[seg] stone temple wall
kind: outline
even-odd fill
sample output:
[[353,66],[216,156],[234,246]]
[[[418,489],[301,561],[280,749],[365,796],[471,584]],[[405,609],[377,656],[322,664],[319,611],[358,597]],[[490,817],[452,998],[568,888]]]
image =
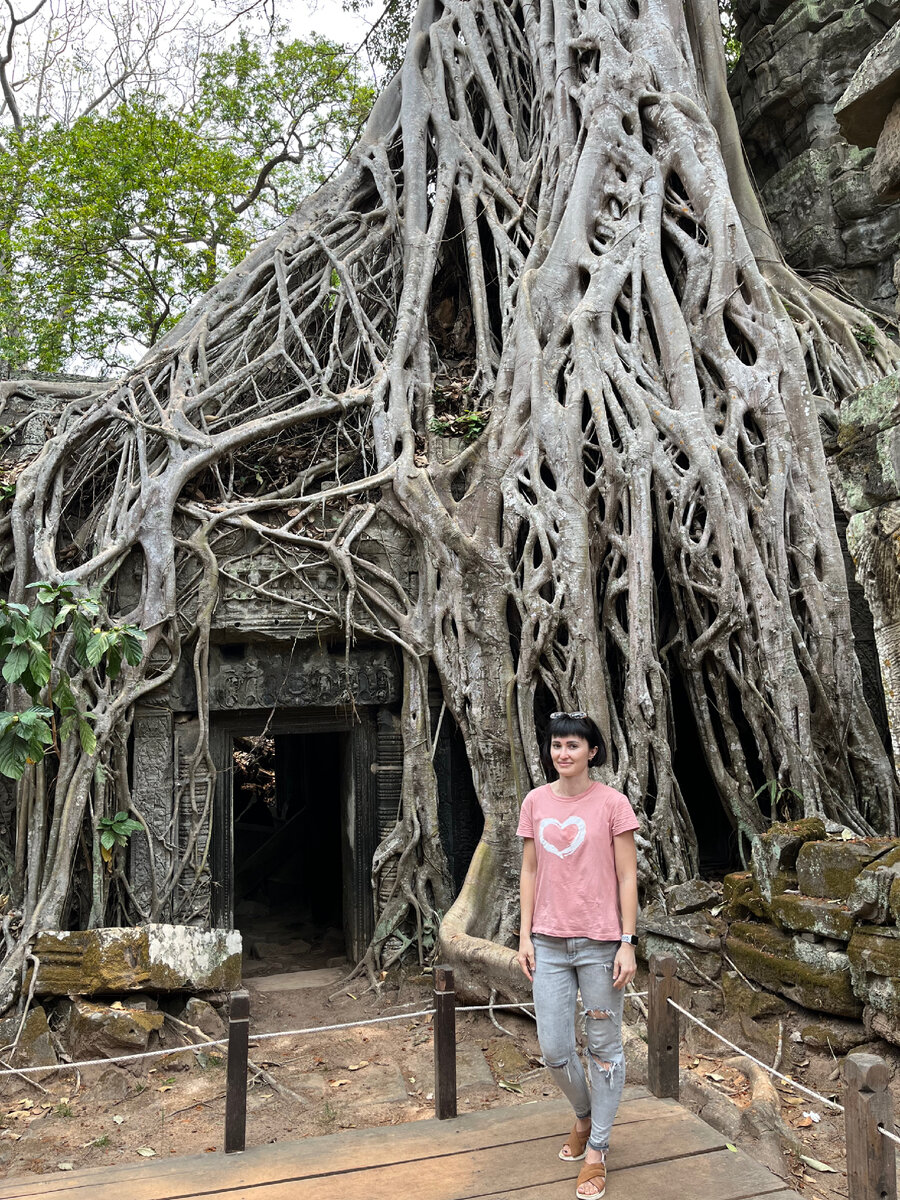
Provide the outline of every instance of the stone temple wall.
[[742,57],[728,81],[749,163],[778,242],[791,266],[841,286],[859,303],[893,316],[897,293],[896,273],[900,268],[900,204],[878,206],[867,170],[875,151],[851,146],[840,133],[833,109],[867,53],[900,18],[900,0],[793,0],[737,0],[735,10]]
[[672,889],[666,899],[667,913],[657,904],[644,909],[638,922],[642,954],[673,954],[681,978],[696,987],[726,977],[723,958],[747,980],[802,1007],[835,1018],[863,1019],[866,1031],[900,1045],[900,838],[858,838],[837,826],[827,827],[818,817],[772,826],[754,849],[752,870],[727,875],[720,895],[714,886],[698,880]]

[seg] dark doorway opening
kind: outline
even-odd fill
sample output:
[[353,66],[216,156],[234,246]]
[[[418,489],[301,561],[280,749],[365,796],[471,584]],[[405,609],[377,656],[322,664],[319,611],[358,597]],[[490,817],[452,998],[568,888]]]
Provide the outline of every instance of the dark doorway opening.
[[721,878],[726,874],[741,867],[735,829],[721,801],[706,762],[705,752],[697,728],[687,690],[677,671],[673,669],[669,677],[675,737],[673,769],[691,818],[698,842],[700,875],[707,879]]
[[445,713],[437,743],[434,764],[438,784],[440,836],[454,882],[454,895],[459,893],[484,828],[484,818],[474,786],[462,733],[450,715]]
[[279,733],[267,738],[235,737],[233,741],[233,848],[234,922],[244,938],[245,975],[278,973],[319,967],[347,958],[347,944],[344,929],[344,868],[347,855],[342,814],[346,813],[349,786],[347,736],[341,732]]

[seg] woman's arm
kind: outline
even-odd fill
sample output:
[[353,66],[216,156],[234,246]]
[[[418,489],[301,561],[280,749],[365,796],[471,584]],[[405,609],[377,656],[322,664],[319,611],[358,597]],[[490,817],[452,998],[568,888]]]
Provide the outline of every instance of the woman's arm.
[[537,864],[536,852],[533,838],[524,838],[523,853],[520,875],[520,932],[519,949],[517,957],[520,967],[529,980],[533,980],[533,973],[535,965],[534,949],[531,934],[531,929],[534,905],[535,884]]
[[[618,894],[623,933],[635,934],[638,904],[636,850],[632,830],[613,837]],[[615,988],[624,988],[634,977],[636,970],[635,951],[633,946],[622,942],[616,955],[614,966],[613,983]]]

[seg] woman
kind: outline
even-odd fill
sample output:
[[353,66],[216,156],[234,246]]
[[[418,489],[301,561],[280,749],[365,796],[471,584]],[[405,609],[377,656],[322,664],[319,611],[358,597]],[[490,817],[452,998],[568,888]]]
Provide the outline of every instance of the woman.
[[[565,1161],[585,1160],[576,1188],[577,1200],[599,1200],[605,1193],[608,1139],[625,1083],[621,1027],[625,987],[635,975],[637,872],[633,831],[640,825],[625,795],[589,778],[589,769],[606,761],[606,746],[596,725],[584,712],[552,713],[542,753],[557,778],[529,792],[523,803],[517,833],[525,840],[520,881],[521,919],[518,962],[532,982],[540,1046],[546,1065],[575,1110],[575,1125],[558,1156]],[[590,1083],[589,1087],[576,1045],[574,1027],[576,997],[579,988],[586,1013]]]

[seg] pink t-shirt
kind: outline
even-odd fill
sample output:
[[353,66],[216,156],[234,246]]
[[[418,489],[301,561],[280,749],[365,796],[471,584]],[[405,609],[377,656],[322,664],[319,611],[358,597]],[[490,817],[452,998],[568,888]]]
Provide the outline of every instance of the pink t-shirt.
[[601,941],[618,941],[622,934],[613,841],[617,835],[640,827],[627,796],[597,781],[583,794],[565,798],[556,796],[548,783],[529,792],[522,805],[517,835],[534,840],[537,864],[532,932],[559,937],[585,937]]

